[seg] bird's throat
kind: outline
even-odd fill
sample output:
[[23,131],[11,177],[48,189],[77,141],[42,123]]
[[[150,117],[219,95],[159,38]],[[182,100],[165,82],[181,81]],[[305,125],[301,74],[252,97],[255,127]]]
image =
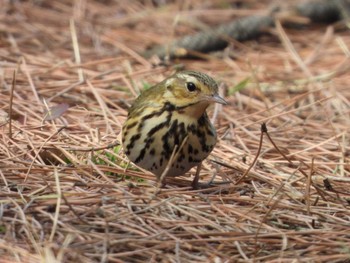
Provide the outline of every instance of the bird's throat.
[[201,102],[182,108],[178,110],[179,115],[180,114],[183,114],[191,118],[198,120],[204,114],[206,110],[209,105],[209,103],[205,102]]

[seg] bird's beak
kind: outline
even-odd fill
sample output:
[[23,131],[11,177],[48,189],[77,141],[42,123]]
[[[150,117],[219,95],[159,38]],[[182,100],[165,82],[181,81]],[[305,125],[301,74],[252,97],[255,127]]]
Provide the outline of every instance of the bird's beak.
[[222,98],[222,97],[217,94],[215,94],[213,95],[209,97],[208,96],[208,101],[210,102],[217,103],[225,105],[229,104]]

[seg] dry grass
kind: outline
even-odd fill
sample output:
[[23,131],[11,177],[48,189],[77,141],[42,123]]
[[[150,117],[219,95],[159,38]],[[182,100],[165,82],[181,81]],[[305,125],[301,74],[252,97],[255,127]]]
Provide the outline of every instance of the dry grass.
[[[219,0],[206,5],[201,1],[172,2],[159,10],[148,1],[4,1],[0,11],[0,227],[0,262],[227,262],[250,261],[289,262],[350,262],[350,196],[349,138],[350,120],[349,58],[350,36],[348,31],[335,31],[332,26],[319,25],[298,29],[287,29],[277,24],[271,35],[258,40],[234,45],[232,58],[227,50],[209,60],[180,60],[165,66],[155,66],[137,54],[153,44],[164,43],[178,36],[195,31],[203,23],[210,25],[267,10],[269,1],[247,1],[248,5],[239,9],[225,9]],[[130,103],[144,86],[158,82],[173,72],[177,62],[188,68],[207,72],[226,85],[225,96],[230,104],[217,113],[216,125],[220,139],[210,158],[203,165],[201,181],[208,182],[215,175],[214,181],[228,183],[208,189],[191,191],[189,176],[173,179],[157,196],[155,177],[130,165],[127,169],[127,161],[118,144],[118,137]],[[261,125],[265,122],[278,151],[264,133],[260,155],[246,177],[241,178],[258,153]],[[233,87],[248,78],[245,88],[231,95]],[[47,109],[56,105],[61,105],[50,110],[57,116],[46,116]],[[17,69],[16,81],[11,98],[13,75]],[[11,107],[12,121],[7,118]]]

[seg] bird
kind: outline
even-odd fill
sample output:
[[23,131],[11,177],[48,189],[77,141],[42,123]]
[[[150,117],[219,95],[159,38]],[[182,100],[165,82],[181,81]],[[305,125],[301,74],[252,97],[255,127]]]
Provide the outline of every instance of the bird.
[[225,105],[228,103],[218,93],[218,83],[207,74],[196,71],[186,70],[175,73],[161,82],[142,92],[133,103],[128,112],[127,118],[122,128],[122,143],[124,151],[129,160],[139,167],[151,172],[161,181],[168,177],[174,177],[183,175],[193,167],[197,166],[197,172],[192,183],[192,188],[197,188],[199,179],[199,172],[202,161],[208,157],[217,142],[217,136],[215,128],[209,119],[206,110],[210,104],[217,103]]

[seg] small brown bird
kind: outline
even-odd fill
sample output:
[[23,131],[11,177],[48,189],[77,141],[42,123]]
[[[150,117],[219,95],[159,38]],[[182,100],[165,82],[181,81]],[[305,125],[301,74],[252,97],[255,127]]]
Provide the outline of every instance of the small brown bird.
[[[167,176],[173,177],[182,175],[195,166],[199,167],[201,163],[210,153],[213,149],[217,139],[215,129],[207,116],[206,109],[212,103],[227,104],[225,100],[218,95],[218,85],[209,75],[195,71],[180,71],[142,93],[136,100],[130,109],[122,130],[122,142],[125,153],[133,163],[155,174],[159,180]],[[197,169],[197,174],[193,181],[193,187],[197,186],[199,174]]]

